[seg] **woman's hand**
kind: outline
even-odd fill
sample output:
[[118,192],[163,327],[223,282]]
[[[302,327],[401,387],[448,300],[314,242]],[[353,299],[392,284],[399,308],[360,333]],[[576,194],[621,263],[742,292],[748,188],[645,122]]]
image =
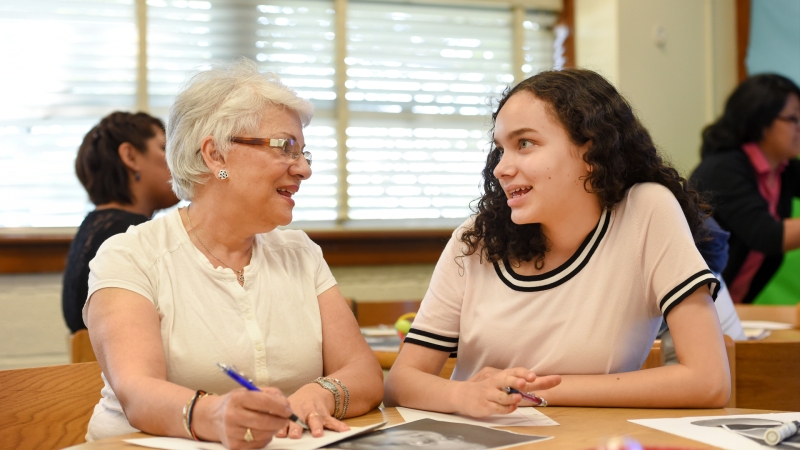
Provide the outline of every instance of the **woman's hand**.
[[461,413],[475,417],[484,417],[496,414],[507,414],[514,411],[519,406],[532,405],[526,401],[522,403],[522,396],[518,394],[509,394],[504,391],[505,387],[511,387],[523,392],[548,389],[557,386],[561,381],[560,375],[537,377],[535,373],[527,369],[520,367],[502,370],[489,367],[485,367],[466,381],[460,383],[456,391],[458,409]]
[[[335,405],[333,394],[316,383],[309,383],[299,389],[288,398],[292,411],[307,424],[313,437],[321,437],[325,428],[339,432],[350,430],[349,426],[331,416]],[[302,427],[291,421],[275,435],[279,437],[299,438],[303,431]]]
[[198,400],[195,407],[192,427],[199,438],[213,441],[218,439],[227,449],[260,449],[267,445],[278,431],[285,429],[291,412],[289,402],[277,388],[263,388],[260,393],[240,388],[221,396],[208,396]]

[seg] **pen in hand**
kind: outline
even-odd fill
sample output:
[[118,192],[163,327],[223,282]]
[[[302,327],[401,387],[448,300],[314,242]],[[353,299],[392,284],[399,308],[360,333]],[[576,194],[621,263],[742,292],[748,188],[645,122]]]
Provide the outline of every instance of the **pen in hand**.
[[[261,390],[257,387],[240,373],[236,371],[233,367],[225,365],[226,364],[217,363],[220,369],[240,385],[251,391],[259,391]],[[296,423],[306,430],[309,430],[308,426],[293,413],[292,413],[288,419]]]
[[511,394],[519,394],[525,399],[531,402],[536,406],[547,406],[547,401],[539,397],[532,393],[526,393],[510,387],[507,387],[503,389],[506,393]]

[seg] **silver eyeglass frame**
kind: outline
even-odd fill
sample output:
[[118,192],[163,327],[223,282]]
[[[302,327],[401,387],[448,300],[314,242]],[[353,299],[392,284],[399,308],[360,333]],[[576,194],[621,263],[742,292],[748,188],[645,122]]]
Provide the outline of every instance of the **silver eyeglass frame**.
[[231,142],[247,145],[252,145],[256,146],[277,148],[282,150],[283,155],[292,159],[292,160],[296,160],[302,155],[310,167],[312,163],[312,154],[308,151],[292,151],[291,149],[295,147],[296,141],[290,138],[257,138],[239,137],[235,136],[230,138]]

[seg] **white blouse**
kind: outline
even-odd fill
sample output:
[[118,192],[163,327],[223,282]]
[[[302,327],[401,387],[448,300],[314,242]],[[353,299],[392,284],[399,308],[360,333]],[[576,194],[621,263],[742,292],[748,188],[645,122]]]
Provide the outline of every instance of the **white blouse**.
[[[232,270],[213,266],[191,241],[181,221],[180,212],[176,210],[163,217],[134,227],[107,240],[90,263],[89,296],[103,288],[122,288],[143,296],[153,303],[159,315],[168,381],[193,389],[223,394],[240,386],[215,367],[218,362],[233,365],[253,379],[256,385],[278,387],[286,396],[323,374],[321,317],[317,297],[336,284],[319,248],[303,231],[275,230],[257,236],[250,264],[244,269],[245,283],[241,286]],[[87,441],[133,432],[112,389],[103,374],[102,397],[89,423]],[[88,309],[84,306],[84,321]]]

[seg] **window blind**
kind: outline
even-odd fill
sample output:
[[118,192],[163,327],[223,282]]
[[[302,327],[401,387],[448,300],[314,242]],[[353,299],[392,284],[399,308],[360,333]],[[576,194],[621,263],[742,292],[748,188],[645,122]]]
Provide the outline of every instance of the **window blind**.
[[257,61],[260,70],[276,73],[283,83],[293,88],[302,97],[313,101],[316,113],[311,125],[304,130],[307,149],[313,153],[313,176],[302,184],[296,199],[294,220],[333,220],[336,216],[336,155],[335,122],[330,118],[335,99],[333,59],[333,1],[255,0],[223,1],[182,1],[148,0],[148,75],[151,109],[166,119],[169,107],[184,82],[193,74],[217,62],[228,62],[243,56]]
[[[443,219],[464,218],[470,214],[470,202],[480,196],[480,174],[486,158],[492,99],[497,97],[512,81],[512,14],[509,8],[474,8],[351,1],[348,13],[347,97],[351,112],[347,143],[349,215],[352,220],[381,219]],[[539,34],[547,33],[555,19],[554,14],[538,13],[527,15],[525,27],[532,30],[525,44],[528,73],[552,67],[552,39],[538,41]]]
[[313,154],[312,176],[301,184],[300,192],[295,196],[296,204],[292,219],[299,221],[333,221],[337,216],[338,170],[336,128],[339,122],[332,117],[336,98],[334,58],[335,33],[333,1],[322,1],[270,0],[258,5],[258,22],[256,46],[258,50],[256,57],[263,68],[279,75],[284,83],[293,88],[301,97],[311,100],[315,107],[315,116],[304,132],[306,149]]
[[[296,195],[295,221],[333,221],[337,216],[338,189],[347,185],[348,217],[352,223],[396,223],[392,219],[460,221],[469,214],[469,203],[479,195],[480,172],[486,156],[492,99],[512,82],[512,15],[508,6],[474,7],[401,2],[349,0],[347,7],[346,99],[350,110],[347,120],[336,117],[335,15],[332,0],[147,0],[147,50],[148,97],[152,114],[165,119],[174,96],[189,76],[215,62],[227,62],[241,55],[258,61],[261,70],[273,72],[316,107],[315,117],[305,133],[307,147],[314,155],[313,175]],[[0,56],[10,63],[0,74],[0,196],[0,226],[77,226],[91,206],[74,173],[74,158],[83,135],[104,115],[116,109],[133,110],[136,96],[137,35],[134,0],[6,0],[0,4],[0,36],[7,45],[0,47]],[[554,12],[527,11],[524,23],[524,73],[528,75],[553,67]],[[337,130],[346,123],[347,179],[339,180]]]
[[135,24],[133,0],[3,0],[0,4],[0,58],[5,63],[0,74],[0,199],[0,227],[40,227],[77,226],[92,207],[74,172],[74,159],[83,136],[103,116],[117,109],[130,110],[135,103],[137,34]]

